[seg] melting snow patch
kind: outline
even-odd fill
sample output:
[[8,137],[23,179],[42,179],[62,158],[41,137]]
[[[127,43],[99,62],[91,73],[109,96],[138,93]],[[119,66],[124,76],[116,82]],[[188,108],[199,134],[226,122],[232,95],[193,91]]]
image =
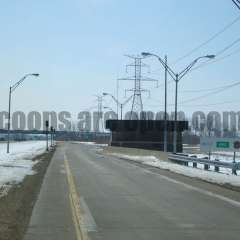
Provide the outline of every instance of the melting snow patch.
[[109,145],[107,144],[100,144],[93,142],[74,142],[72,143],[79,144],[91,145],[98,146],[104,146],[102,147],[107,146]]
[[6,195],[11,185],[19,183],[23,180],[26,175],[32,175],[35,173],[32,169],[37,162],[32,160],[35,156],[39,155],[45,152],[45,141],[29,141],[27,142],[16,142],[10,144],[10,152],[8,155],[6,152],[6,143],[0,143],[0,197]]

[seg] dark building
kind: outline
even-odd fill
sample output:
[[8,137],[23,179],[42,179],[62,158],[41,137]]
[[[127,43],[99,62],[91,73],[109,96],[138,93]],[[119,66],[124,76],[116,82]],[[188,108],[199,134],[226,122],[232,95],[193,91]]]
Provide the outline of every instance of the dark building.
[[[135,148],[150,149],[164,151],[164,120],[106,120],[106,128],[111,131],[111,143],[110,141],[111,146],[117,146]],[[188,129],[188,121],[177,121],[177,151],[182,153],[182,132]],[[167,121],[168,142],[168,146],[167,148],[169,152],[173,152],[173,139],[174,121]]]

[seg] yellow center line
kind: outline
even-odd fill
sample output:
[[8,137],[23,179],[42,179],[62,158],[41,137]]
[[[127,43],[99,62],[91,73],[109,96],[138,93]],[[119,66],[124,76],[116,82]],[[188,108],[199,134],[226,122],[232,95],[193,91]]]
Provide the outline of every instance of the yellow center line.
[[89,238],[87,232],[82,226],[84,225],[82,217],[81,218],[80,200],[76,187],[73,175],[72,174],[66,154],[64,154],[64,165],[66,170],[66,174],[69,188],[69,197],[72,214],[73,221],[75,228],[77,239],[78,240],[89,240]]

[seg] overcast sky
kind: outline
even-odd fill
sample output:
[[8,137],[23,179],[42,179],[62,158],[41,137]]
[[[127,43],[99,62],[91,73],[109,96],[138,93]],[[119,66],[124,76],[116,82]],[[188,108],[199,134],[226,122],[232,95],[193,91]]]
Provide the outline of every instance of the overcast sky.
[[[0,46],[0,72],[1,84],[0,93],[1,99],[0,106],[1,110],[7,110],[8,92],[9,85],[14,83],[27,73],[34,72],[41,73],[38,79],[31,78],[27,79],[22,86],[17,89],[13,97],[13,110],[21,110],[27,112],[33,110],[53,110],[57,111],[66,110],[75,113],[96,105],[94,94],[100,94],[104,91],[116,94],[116,78],[129,75],[125,72],[125,64],[131,62],[123,54],[139,54],[143,51],[150,51],[163,57],[166,53],[173,70],[180,71],[195,58],[207,54],[215,54],[236,40],[240,37],[240,20],[208,44],[176,64],[173,64],[176,60],[207,40],[239,16],[240,12],[230,0],[150,0],[146,1],[140,0],[41,0],[12,0],[10,1],[1,1],[0,14],[0,27],[1,31]],[[179,103],[209,93],[205,91],[201,92],[186,92],[186,90],[203,90],[219,87],[240,81],[240,52],[223,60],[198,69],[190,73],[180,82]],[[197,110],[239,110],[239,86],[214,95],[180,104],[180,109],[189,112]],[[154,83],[148,83],[143,86],[152,91],[150,99],[147,95],[143,95],[144,107],[148,110],[162,110],[164,96],[163,85],[156,89]],[[156,59],[146,59],[145,62],[150,65],[150,77],[159,79],[159,85],[164,82],[164,73]],[[124,101],[124,89],[133,87],[133,82],[120,82],[120,98]],[[240,46],[240,42],[221,55],[221,57],[238,50]],[[172,82],[169,86],[169,104],[174,103]],[[111,99],[106,99],[106,104],[111,104]],[[209,107],[196,105],[214,104]],[[169,105],[169,111],[174,108]],[[126,110],[131,109],[129,104]]]

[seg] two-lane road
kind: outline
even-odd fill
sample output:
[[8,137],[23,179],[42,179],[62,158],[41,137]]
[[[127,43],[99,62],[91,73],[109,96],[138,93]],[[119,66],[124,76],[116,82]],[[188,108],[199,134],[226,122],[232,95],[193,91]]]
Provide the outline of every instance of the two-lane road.
[[94,146],[70,143],[65,143],[58,148],[48,171],[38,200],[35,207],[25,240],[31,240],[36,239],[40,240],[83,239],[121,240],[160,239],[166,240],[171,239],[185,240],[190,239],[213,239],[221,240],[240,239],[240,193],[235,192],[196,180],[175,175],[166,171],[149,168],[128,162],[124,160],[99,154]]

